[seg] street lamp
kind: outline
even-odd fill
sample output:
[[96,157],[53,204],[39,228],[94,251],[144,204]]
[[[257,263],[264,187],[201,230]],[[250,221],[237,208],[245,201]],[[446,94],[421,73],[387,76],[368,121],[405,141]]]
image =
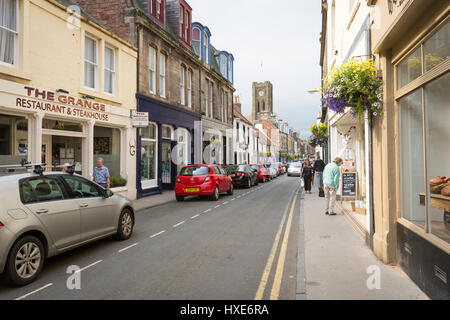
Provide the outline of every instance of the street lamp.
[[312,90],[308,90],[307,93],[312,94],[318,93],[321,92],[317,89],[310,89]]

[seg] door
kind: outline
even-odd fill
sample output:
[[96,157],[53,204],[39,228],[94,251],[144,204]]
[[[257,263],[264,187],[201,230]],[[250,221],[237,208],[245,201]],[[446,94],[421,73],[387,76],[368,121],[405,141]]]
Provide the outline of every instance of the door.
[[117,230],[119,214],[113,199],[104,197],[104,191],[101,187],[86,179],[78,176],[62,176],[63,179],[70,190],[79,208],[81,217],[81,241],[91,240],[104,235],[109,234]]
[[71,198],[61,182],[58,178],[46,176],[47,177],[38,177],[28,178],[20,181],[20,193],[22,201],[27,209],[35,214],[49,234],[53,242],[57,249],[63,249],[79,243],[81,238],[81,215],[77,203]]
[[176,169],[174,169],[172,159],[172,142],[163,142],[162,145],[162,183],[163,189],[167,190],[171,190],[174,189],[174,172],[176,172]]
[[41,159],[41,163],[47,165],[47,166],[51,166],[53,162],[52,159],[52,137],[47,135],[43,135],[42,138],[42,148]]

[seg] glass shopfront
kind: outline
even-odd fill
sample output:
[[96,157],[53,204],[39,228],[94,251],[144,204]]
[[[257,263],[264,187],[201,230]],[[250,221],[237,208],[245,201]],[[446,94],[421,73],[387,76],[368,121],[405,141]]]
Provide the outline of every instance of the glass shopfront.
[[[432,76],[432,81],[419,82],[417,86],[409,88],[408,93],[397,100],[399,113],[400,161],[401,205],[402,218],[412,222],[424,232],[433,235],[450,244],[450,150],[447,146],[450,135],[450,128],[448,124],[450,117],[450,72],[444,68],[438,71],[434,68],[450,58],[450,26],[447,20],[430,38],[426,40],[412,53],[397,65],[397,79],[409,79],[405,83],[399,82],[398,89],[408,85],[415,78]],[[415,59],[423,66],[419,70],[405,71],[404,64]],[[405,78],[405,73],[412,75]]]
[[140,129],[141,133],[141,181],[143,189],[157,186],[157,126],[154,124],[150,124],[147,128]]
[[16,116],[0,114],[0,165],[13,165],[20,164],[23,159],[27,160],[29,147],[28,144],[28,119]]
[[98,158],[104,158],[104,165],[109,168],[110,176],[118,178],[120,177],[121,159],[121,134],[120,129],[95,126],[94,129],[94,165]]

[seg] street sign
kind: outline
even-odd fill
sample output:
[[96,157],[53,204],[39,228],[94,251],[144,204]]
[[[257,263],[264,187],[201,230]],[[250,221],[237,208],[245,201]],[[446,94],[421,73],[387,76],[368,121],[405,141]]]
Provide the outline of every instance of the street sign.
[[357,174],[355,173],[343,173],[342,176],[342,196],[345,197],[355,197],[356,195],[357,178]]
[[145,128],[149,126],[149,116],[148,112],[138,112],[134,110],[131,110],[131,112],[132,126],[135,128]]

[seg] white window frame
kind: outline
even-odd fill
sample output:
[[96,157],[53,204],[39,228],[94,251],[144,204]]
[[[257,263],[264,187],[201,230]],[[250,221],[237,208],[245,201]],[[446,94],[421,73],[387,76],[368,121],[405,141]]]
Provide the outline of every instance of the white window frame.
[[86,63],[90,64],[94,66],[94,87],[91,87],[86,84],[86,77],[84,80],[84,86],[89,89],[94,90],[98,90],[98,78],[99,80],[98,73],[99,67],[98,63],[99,57],[99,43],[98,39],[86,34],[85,37],[85,46],[86,44],[86,39],[89,38],[89,39],[94,41],[95,45],[96,53],[96,61],[90,61],[86,59],[86,52],[84,52],[84,63],[85,61],[84,68],[85,73],[86,71]]
[[141,180],[141,185],[142,189],[149,189],[158,186],[158,158],[159,154],[158,145],[158,125],[155,123],[150,122],[148,126],[154,126],[155,128],[155,137],[154,139],[148,138],[142,138],[141,136],[141,142],[154,142],[155,144],[155,156],[156,162],[155,160],[156,165],[154,169],[155,171],[155,179],[144,181]]
[[208,35],[206,31],[204,31],[203,34],[204,41],[203,45],[204,55],[204,61],[208,64],[210,63],[209,56],[209,47],[208,43],[209,43],[208,39],[209,39]]
[[209,82],[209,95],[208,100],[209,98],[209,104],[210,118],[214,118],[214,102],[213,98],[214,88],[214,83],[210,81]]
[[156,8],[157,18],[160,19],[161,13],[161,8],[162,2],[161,0],[157,0],[157,4]]
[[149,52],[149,89],[150,93],[155,94],[156,94],[156,74],[157,56],[157,52],[155,48],[151,46],[150,45]]
[[180,102],[182,105],[186,105],[186,94],[185,90],[186,90],[185,82],[186,68],[183,66],[181,66],[180,71]]
[[180,23],[179,34],[182,39],[183,37],[184,32],[183,28],[184,16],[184,11],[185,11],[183,7],[181,5],[180,7]]
[[19,0],[13,0],[11,1],[15,1],[16,9],[16,30],[14,30],[1,26],[0,25],[0,30],[4,30],[8,32],[10,32],[14,34],[14,63],[12,64],[2,61],[0,61],[0,65],[11,67],[18,68],[19,64],[19,30],[20,24],[19,17],[20,19],[19,10]]
[[189,14],[188,10],[185,10],[185,37],[186,43],[189,39],[188,35],[189,29]]
[[165,54],[160,53],[159,66],[159,84],[160,88],[159,89],[160,97],[165,98],[166,98],[166,60],[167,58]]
[[220,89],[220,100],[221,116],[221,120],[223,123],[225,118],[224,115],[224,90],[222,89]]
[[[116,62],[117,64],[116,57],[116,50],[114,47],[107,45],[105,45],[105,48],[104,53],[105,51],[104,58],[104,64],[105,80],[106,78],[106,73],[107,71],[112,73],[113,77],[112,78],[112,92],[107,92],[105,87],[106,83],[106,81],[104,81],[104,92],[109,95],[113,95],[113,97],[116,93]],[[111,50],[113,54],[114,63],[113,64],[114,69],[112,70],[108,69],[106,65],[106,52],[107,50]]]
[[188,70],[187,75],[187,106],[190,108],[192,108],[192,71],[190,70]]

